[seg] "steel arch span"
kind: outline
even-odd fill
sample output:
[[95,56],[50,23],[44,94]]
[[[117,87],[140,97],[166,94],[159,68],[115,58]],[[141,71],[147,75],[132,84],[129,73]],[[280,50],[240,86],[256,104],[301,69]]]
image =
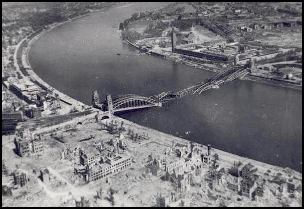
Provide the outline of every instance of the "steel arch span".
[[128,110],[145,108],[149,107],[160,106],[160,103],[156,100],[150,97],[147,97],[135,95],[126,95],[125,97],[121,97],[115,100],[113,100],[113,111],[115,112],[124,111]]
[[132,110],[139,109],[154,107],[160,107],[164,104],[172,100],[178,99],[191,94],[200,94],[205,91],[214,88],[218,88],[225,83],[245,76],[249,73],[249,69],[237,66],[233,69],[228,69],[202,82],[195,84],[194,85],[176,92],[169,91],[167,92],[163,92],[159,94],[148,97],[131,94],[121,95],[112,100],[111,94],[107,96],[107,104],[108,110],[110,114],[114,114],[116,112],[120,112]]

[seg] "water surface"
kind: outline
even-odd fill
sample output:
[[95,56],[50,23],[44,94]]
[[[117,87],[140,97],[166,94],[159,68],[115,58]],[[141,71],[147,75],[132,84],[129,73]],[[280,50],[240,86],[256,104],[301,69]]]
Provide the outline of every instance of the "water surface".
[[[213,147],[264,162],[285,167],[287,166],[302,172],[302,92],[248,81],[237,81],[223,85],[220,89],[212,89],[198,96],[189,96],[175,102],[168,107],[160,108],[154,108],[122,114],[122,117],[143,125],[171,134],[204,144],[210,143]],[[168,3],[149,3],[132,3],[126,6],[122,6],[100,13],[95,13],[59,27],[41,37],[34,45],[30,53],[30,61],[35,71],[43,79],[57,89],[87,104],[91,104],[91,92],[96,88],[103,99],[108,93],[114,96],[122,94],[135,94],[147,96],[158,94],[164,91],[181,89],[207,78],[213,74],[152,56],[140,55],[132,48],[122,43],[118,29],[119,23],[136,11],[158,8]],[[119,52],[121,56],[116,55]]]

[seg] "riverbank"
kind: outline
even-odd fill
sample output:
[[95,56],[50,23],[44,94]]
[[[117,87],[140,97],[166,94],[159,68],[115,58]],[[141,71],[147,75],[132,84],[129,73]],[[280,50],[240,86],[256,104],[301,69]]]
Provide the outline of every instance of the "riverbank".
[[[112,5],[96,10],[89,10],[89,12],[75,17],[62,22],[58,22],[47,26],[38,33],[37,30],[23,39],[18,43],[14,53],[14,65],[17,71],[21,78],[28,77],[32,82],[45,90],[50,90],[54,93],[58,95],[60,100],[65,104],[73,106],[76,110],[80,111],[84,111],[92,108],[92,107],[81,102],[73,98],[54,88],[47,83],[36,74],[29,60],[29,56],[31,49],[35,42],[39,40],[40,37],[49,32],[57,28],[66,24],[95,13],[105,12],[105,11],[114,5]],[[18,64],[18,54],[19,52],[26,62],[26,71],[24,65],[22,68],[24,72],[23,73]],[[26,47],[22,48],[20,53],[19,51],[21,46],[25,42],[27,43]],[[29,36],[32,39],[28,40]],[[126,3],[122,3],[123,5]],[[36,33],[38,34],[34,35]]]
[[302,91],[302,86],[297,85],[287,82],[288,81],[283,82],[279,80],[277,80],[266,78],[261,76],[253,75],[248,75],[241,79],[245,80],[257,82],[262,83],[266,83],[264,84],[271,85],[286,88],[288,88],[296,90]]
[[[179,143],[187,145],[188,141],[188,140],[165,133],[146,127],[142,126],[138,124],[122,118],[115,116],[113,116],[113,120],[115,120],[119,123],[123,122],[126,129],[134,129],[137,131],[135,132],[143,133],[147,133],[150,138],[153,138],[153,141],[157,141],[162,144],[166,146],[171,147],[173,143]],[[269,169],[270,169],[276,172],[280,172],[284,171],[289,172],[287,171],[291,169],[289,168],[284,168],[257,161],[255,160],[240,156],[230,153],[214,148],[212,148],[212,151],[220,156],[220,162],[226,164],[226,166],[231,165],[235,162],[250,163],[256,167],[258,168],[258,172],[262,175],[263,174]],[[299,178],[302,178],[302,174],[299,172],[293,170],[294,174]],[[207,146],[196,143],[194,143],[195,145],[203,147],[207,150]]]
[[[54,118],[49,117],[41,119],[45,127],[35,125],[35,120],[26,121],[33,124],[33,133],[51,132],[51,135],[46,135],[41,137],[45,149],[41,155],[21,158],[14,153],[14,139],[4,139],[3,156],[12,171],[19,164],[19,169],[25,172],[28,182],[27,186],[13,191],[13,196],[4,199],[4,206],[25,206],[32,205],[55,206],[75,206],[80,198],[90,201],[90,206],[97,207],[109,205],[108,198],[109,191],[119,191],[114,194],[115,203],[111,206],[155,206],[155,196],[160,195],[164,197],[167,205],[172,206],[182,205],[187,206],[273,206],[287,205],[292,206],[301,206],[302,192],[301,173],[291,169],[264,163],[265,158],[261,162],[249,159],[264,152],[255,147],[251,147],[255,155],[231,151],[233,154],[212,147],[209,151],[204,144],[210,144],[217,147],[210,135],[204,133],[199,135],[199,138],[210,138],[211,142],[199,141],[192,143],[193,139],[189,134],[172,136],[172,131],[164,133],[150,124],[141,124],[146,118],[139,115],[139,120],[124,119],[113,115],[109,119],[97,120],[103,116],[107,116],[107,112],[100,111],[93,108],[91,113],[83,118],[68,119],[63,123],[55,124]],[[65,158],[67,147],[81,146],[86,144],[92,146],[113,144],[117,139],[125,149],[118,149],[118,156],[122,152],[131,156],[132,162],[130,167],[113,175],[105,176],[84,185],[76,175],[74,160]],[[229,172],[236,162],[242,163],[240,170],[247,168],[254,170],[257,178],[256,185],[249,190],[253,191],[261,182],[262,196],[255,199],[247,196],[243,190],[239,193],[230,188],[228,182],[235,183],[233,177]],[[165,181],[162,177],[168,167],[170,176],[172,168],[187,181],[181,181],[182,188],[178,188],[175,182]],[[73,67],[63,68],[44,64],[44,68],[37,67],[36,72],[41,76],[53,71],[47,67],[64,71],[75,70],[70,74],[81,75]],[[156,110],[138,111],[137,113],[146,113],[150,111],[154,111],[161,114],[162,118],[159,124],[165,126],[168,121],[172,122],[178,131],[185,132],[182,128],[177,126],[178,121],[170,120],[165,121],[164,108]],[[243,146],[240,141],[235,143],[226,136],[242,127],[236,126],[227,131],[218,126],[216,131],[223,132],[228,145]],[[149,171],[148,162],[149,155],[162,164],[156,175]],[[51,179],[47,181],[40,180],[39,173],[43,169],[48,169]],[[208,99],[204,96],[204,101],[197,103],[211,113],[220,111],[203,105]],[[61,89],[71,95],[69,89],[64,88],[70,85],[70,81],[63,79]],[[116,78],[97,77],[93,77],[99,82],[107,81],[115,82]],[[191,67],[187,70],[182,66],[180,70],[185,77],[191,75]],[[53,80],[48,76],[42,77],[51,83],[55,80],[59,80],[58,74],[53,74]],[[89,88],[83,91],[86,95],[92,88],[100,90],[88,80]],[[212,129],[211,127],[197,123],[197,130]],[[287,191],[290,180],[294,188],[293,193]],[[112,56],[118,51],[116,47],[109,55],[119,59],[124,57]],[[209,174],[213,173],[224,174],[220,179]],[[152,60],[154,64],[162,61],[146,56],[144,57]],[[28,48],[41,36],[29,41]],[[261,146],[265,146],[266,142],[257,138]],[[81,86],[72,87],[80,94]],[[217,115],[205,115],[201,118],[207,119]],[[163,70],[163,66],[170,65],[164,60],[164,65],[156,68]],[[227,93],[234,101],[241,102],[238,98],[234,97]],[[90,105],[89,101],[77,96],[80,100]],[[44,44],[39,53],[49,48]],[[107,66],[100,69],[104,71],[113,69]],[[23,47],[27,60],[29,51]],[[197,70],[196,74],[211,74]],[[179,115],[177,119],[181,121],[186,118]],[[21,198],[16,192],[20,193],[27,192]],[[75,114],[83,115],[86,111],[81,111]],[[58,116],[69,118],[72,114]],[[87,70],[87,63],[80,68]],[[128,92],[135,92],[126,85]],[[88,153],[95,153],[84,146]],[[194,115],[186,115],[193,121]],[[32,68],[28,77],[35,73]],[[70,46],[70,43],[64,43],[63,47]],[[49,55],[40,56],[40,61]],[[234,123],[233,119],[229,117],[229,123]],[[246,179],[239,177],[238,183]],[[108,93],[118,94],[110,89]],[[246,138],[242,135],[242,140],[247,143]],[[85,36],[81,33],[77,40]],[[141,69],[140,64],[133,68]],[[99,57],[113,63],[110,59]],[[151,76],[147,76],[149,80],[154,81]],[[186,126],[186,120],[180,123]],[[179,193],[186,194],[180,198]],[[219,97],[220,101],[224,101],[223,97]],[[79,161],[79,157],[75,156],[75,160]],[[126,78],[121,81],[126,84]],[[116,150],[109,152],[117,154]],[[177,194],[177,199],[171,197]],[[106,25],[97,21],[99,25]],[[245,111],[252,108],[245,107]],[[137,115],[133,111],[130,115]],[[279,188],[277,182],[282,183]],[[72,59],[65,57],[66,61]],[[237,82],[245,84],[250,82]],[[85,63],[86,57],[81,62]],[[253,95],[248,95],[245,100]],[[121,76],[121,70],[117,71]],[[196,76],[200,80],[202,76]],[[208,161],[205,161],[207,153]],[[250,157],[242,157],[237,154]],[[190,108],[194,107],[191,102]],[[220,121],[225,119],[221,116]],[[39,41],[44,43],[45,39]],[[20,67],[24,65],[19,62]],[[136,70],[134,76],[138,75]],[[80,81],[84,80],[82,75]],[[145,92],[143,95],[150,95]],[[39,78],[41,82],[46,82]],[[193,78],[188,80],[193,82]],[[56,183],[60,180],[60,185]],[[179,150],[182,154],[178,155]]]
[[[47,83],[45,82],[33,71],[28,58],[28,55],[30,51],[32,45],[35,41],[39,39],[39,37],[47,31],[48,30],[43,30],[43,31],[35,36],[30,40],[28,41],[27,38],[22,39],[15,49],[14,59],[15,67],[18,73],[20,74],[21,78],[28,78],[36,85],[37,85],[45,90],[50,90],[59,95],[60,100],[66,103],[67,104],[72,105],[79,111],[83,110],[88,107],[88,106],[74,99],[63,93],[52,87]],[[24,57],[25,55],[25,60],[27,63],[27,69],[22,72],[18,63],[18,54],[20,53],[22,57],[25,52]],[[28,42],[27,46],[25,47],[19,48],[21,47],[23,42],[26,42],[27,40]],[[21,50],[20,52],[18,51]],[[26,76],[25,74],[26,71]]]
[[[181,138],[170,135],[150,128],[142,126],[127,120],[121,118],[113,115],[113,119],[119,121],[124,121],[127,127],[134,129],[135,129],[140,132],[144,132],[149,134],[152,138],[156,140],[160,139],[162,144],[168,144],[166,145],[172,144],[173,141],[182,143],[184,144],[188,142],[186,139]],[[215,152],[222,156],[224,156],[223,159],[228,164],[233,164],[234,161],[247,161],[253,163],[254,165],[256,164],[261,168],[261,172],[265,172],[265,168],[269,169],[273,169],[278,171],[282,171],[282,168],[280,167],[260,162],[254,160],[229,153],[216,149],[214,149]],[[32,41],[30,45],[34,44],[34,40],[38,39],[38,37]],[[41,82],[45,83],[42,79],[37,79]],[[35,73],[31,73],[35,76]],[[296,174],[300,176],[300,173]],[[136,47],[135,43],[133,46]]]
[[[212,67],[204,65],[194,62],[183,59],[178,58],[174,56],[171,56],[175,53],[172,53],[172,55],[169,55],[154,51],[150,50],[146,50],[128,40],[124,42],[134,47],[140,51],[145,53],[145,54],[154,56],[173,61],[174,62],[185,64],[185,65],[199,69],[205,70],[216,73],[220,72],[220,70],[214,67]],[[277,80],[264,77],[263,76],[253,75],[248,74],[239,80],[244,80],[262,83],[269,85],[287,88],[298,90],[302,91],[302,86],[297,85],[293,83],[286,81]]]
[[[53,199],[49,202],[52,196],[47,193],[33,199],[33,204],[38,202],[44,205],[53,204],[52,206],[58,206],[69,198],[79,199],[83,196],[90,200],[94,200],[94,196],[99,189],[101,184],[104,194],[110,187],[120,192],[115,195],[115,202],[116,206],[120,205],[119,199],[123,199],[124,206],[132,206],[134,205],[125,199],[132,200],[136,199],[134,206],[153,206],[152,197],[159,192],[168,200],[171,194],[176,191],[172,183],[164,181],[162,177],[165,172],[160,169],[158,175],[154,176],[145,172],[147,164],[147,158],[150,153],[154,157],[158,156],[162,159],[168,158],[170,165],[183,170],[188,170],[186,165],[190,165],[200,158],[195,155],[186,162],[184,166],[178,167],[179,158],[175,156],[174,152],[168,153],[171,148],[179,149],[188,147],[188,141],[183,139],[148,128],[139,125],[115,116],[111,119],[107,119],[96,123],[94,119],[94,113],[83,117],[90,119],[73,130],[73,135],[70,131],[62,132],[66,126],[78,124],[82,121],[78,119],[69,121],[51,126],[44,127],[32,133],[38,134],[42,132],[45,145],[49,149],[45,149],[44,154],[38,157],[27,157],[21,158],[12,154],[11,149],[13,143],[13,139],[4,138],[4,158],[14,162],[8,167],[13,167],[14,164],[21,164],[20,168],[26,173],[31,182],[35,182],[36,188],[30,187],[27,195],[34,195],[38,189],[41,189],[41,185],[45,185],[42,191],[52,190],[54,188],[47,182],[38,180],[38,184],[36,183],[37,175],[31,171],[46,168],[56,173],[58,177],[73,188],[69,189],[61,185],[55,188],[67,191],[66,193],[71,193],[70,197],[58,194],[58,198]],[[132,156],[132,163],[131,167],[109,176],[95,180],[95,181],[83,184],[75,178],[73,163],[69,159],[61,158],[65,144],[73,141],[82,144],[79,140],[90,135],[94,135],[95,141],[99,142],[122,138],[127,148],[127,152]],[[253,200],[245,195],[240,195],[226,186],[216,187],[216,189],[209,189],[207,176],[211,166],[201,162],[201,174],[195,178],[202,183],[199,185],[191,185],[185,194],[189,195],[181,198],[187,201],[187,206],[190,205],[191,200],[190,196],[194,193],[204,195],[207,191],[215,195],[230,196],[229,203],[234,202],[238,205],[245,201],[252,206],[265,204],[270,201],[274,206],[279,206],[274,195],[269,195],[270,191],[277,191],[277,185],[271,181],[278,178],[292,179],[298,189],[301,179],[301,174],[289,169],[285,169],[231,154],[211,147],[210,152],[212,156],[217,155],[219,168],[224,169],[226,173],[218,185],[226,185],[225,181],[229,181],[229,169],[233,166],[235,162],[240,162],[243,166],[248,165],[252,165],[256,170],[255,175],[265,180],[263,199]],[[126,130],[120,135],[111,133],[100,127],[106,127],[100,123],[101,122],[107,126],[113,121],[115,125],[123,122],[123,126]],[[133,141],[128,134],[128,129],[140,135],[143,134],[147,137],[143,140]],[[198,149],[207,154],[207,147],[193,142],[193,151]],[[206,200],[202,201],[197,205],[201,206],[204,202],[208,201],[210,206],[215,206],[218,204],[213,199],[206,197]],[[301,194],[297,188],[295,194],[296,198],[292,198],[291,201],[298,200]],[[55,137],[43,134],[56,129]],[[5,202],[8,205],[12,205],[11,200],[7,198]],[[169,201],[171,206],[177,205],[177,201]],[[93,138],[86,142],[93,144],[94,140]],[[105,206],[104,202],[95,206]],[[175,162],[169,161],[172,157],[176,160]],[[157,185],[163,185],[160,190]],[[16,204],[20,204],[20,201],[15,201]],[[149,186],[149,191],[144,193]]]
[[29,60],[28,56],[32,46],[36,40],[37,41],[44,33],[48,32],[61,25],[65,24],[67,22],[59,24],[58,24],[45,31],[43,31],[39,34],[29,41],[26,51],[26,59],[30,67],[28,71],[29,75],[30,78],[35,81],[39,83],[46,88],[51,90],[59,96],[60,100],[68,104],[72,105],[79,111],[81,111],[90,107],[81,102],[59,91],[51,86],[39,77],[34,71],[29,61]]
[[[108,8],[102,8],[104,9],[97,10],[93,10],[88,13],[69,19],[63,22],[55,23],[52,24],[48,26],[39,33],[34,36],[29,40],[28,41],[28,37],[30,37],[37,32],[34,32],[30,35],[19,42],[15,50],[14,57],[14,64],[17,71],[21,76],[22,78],[27,77],[28,77],[36,84],[37,84],[44,89],[52,90],[53,92],[54,93],[58,95],[60,100],[66,104],[71,105],[77,109],[75,110],[81,111],[89,109],[91,109],[91,107],[59,91],[51,86],[43,80],[37,75],[33,69],[29,60],[29,54],[34,43],[39,40],[40,37],[49,32],[60,26],[62,26],[68,23],[70,23],[76,20],[97,12],[102,12],[106,10]],[[27,63],[27,68],[26,72],[29,75],[25,75],[20,69],[17,59],[18,53],[23,42],[24,42],[27,41],[27,45],[25,48],[21,49],[21,56],[23,56],[24,51],[25,53],[25,60]]]

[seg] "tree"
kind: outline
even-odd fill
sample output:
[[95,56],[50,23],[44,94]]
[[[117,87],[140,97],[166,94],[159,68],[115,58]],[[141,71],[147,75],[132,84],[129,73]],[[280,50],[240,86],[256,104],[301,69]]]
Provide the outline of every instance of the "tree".
[[142,35],[136,31],[132,30],[125,30],[121,32],[122,36],[123,41],[124,40],[128,40],[132,42],[138,40],[142,38]]
[[102,188],[100,188],[97,192],[97,193],[96,197],[100,199],[102,198]]
[[109,196],[108,200],[109,200],[112,206],[114,206],[115,202],[114,201],[114,195],[115,191],[111,188],[109,190]]
[[120,23],[119,28],[119,30],[124,30],[124,24],[122,23]]
[[216,163],[219,159],[219,156],[216,152],[214,155],[214,159]]
[[160,194],[156,196],[156,207],[166,207],[165,198],[160,195],[162,194]]
[[163,175],[163,180],[166,181],[168,181],[170,179],[170,175],[168,171],[167,170],[164,176]]
[[220,207],[227,207],[224,200],[222,199],[220,199],[219,206]]
[[185,205],[185,203],[182,199],[179,205],[180,207],[184,207]]

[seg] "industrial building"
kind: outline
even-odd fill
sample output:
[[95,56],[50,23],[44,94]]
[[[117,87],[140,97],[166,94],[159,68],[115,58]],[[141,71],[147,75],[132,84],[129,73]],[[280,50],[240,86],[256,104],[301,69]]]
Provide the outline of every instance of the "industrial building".
[[175,53],[181,54],[183,55],[195,57],[205,59],[214,61],[227,62],[231,60],[232,59],[228,56],[224,54],[217,53],[205,50],[197,51],[193,51],[184,49],[174,48],[173,51]]
[[177,40],[176,36],[175,31],[176,30],[172,29],[171,38],[171,42],[172,52],[175,53],[187,56],[203,59],[210,60],[216,62],[229,62],[233,60],[234,60],[234,56],[231,56],[224,53],[213,50],[207,49],[192,50],[186,49],[182,49],[181,47],[177,48],[176,46]]

